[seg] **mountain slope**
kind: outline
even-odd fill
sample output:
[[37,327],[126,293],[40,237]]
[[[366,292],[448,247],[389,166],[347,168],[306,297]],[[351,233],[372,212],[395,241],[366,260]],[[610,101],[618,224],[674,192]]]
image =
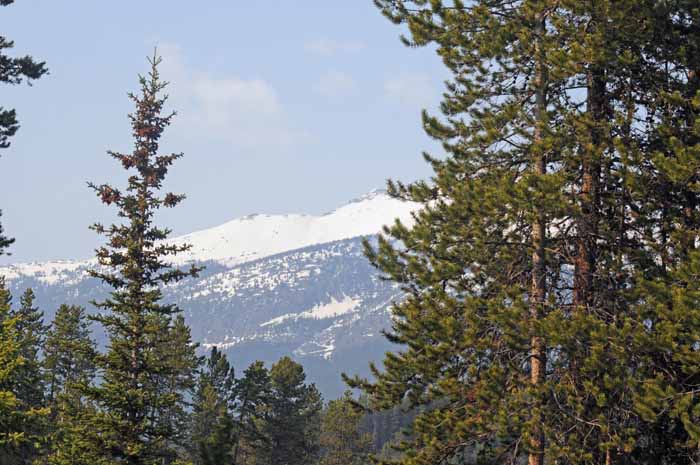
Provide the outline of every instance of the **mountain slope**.
[[[380,333],[391,323],[388,308],[393,300],[401,298],[400,290],[390,283],[381,280],[362,254],[361,238],[378,233],[382,225],[398,218],[408,223],[416,206],[392,199],[381,192],[373,192],[328,214],[320,216],[294,215],[257,215],[238,219],[208,230],[193,233],[173,240],[194,244],[190,253],[178,261],[202,263],[207,267],[199,278],[186,280],[166,288],[165,298],[180,305],[192,330],[193,338],[205,347],[218,346],[227,352],[239,370],[255,359],[273,361],[280,356],[290,354],[306,366],[311,380],[317,383],[327,398],[338,396],[343,389],[340,372],[365,373],[369,360],[379,360],[387,345]],[[87,270],[95,264],[91,261],[65,261],[57,262],[9,265],[0,269],[16,295],[28,286],[34,288],[38,302],[50,318],[60,303],[76,303],[91,308],[89,301],[104,296],[107,290],[87,275]]]

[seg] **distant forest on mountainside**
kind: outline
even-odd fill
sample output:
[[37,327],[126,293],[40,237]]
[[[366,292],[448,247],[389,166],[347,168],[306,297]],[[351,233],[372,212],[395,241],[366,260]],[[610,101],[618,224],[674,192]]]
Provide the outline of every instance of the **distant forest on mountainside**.
[[[546,465],[691,465],[700,463],[700,7],[696,0],[373,0],[380,13],[400,28],[403,44],[436,52],[448,74],[438,112],[423,111],[422,127],[440,148],[422,155],[433,173],[427,180],[387,182],[387,191],[375,191],[325,215],[261,215],[244,217],[215,228],[173,238],[161,215],[185,201],[184,193],[169,191],[169,175],[186,154],[162,149],[174,118],[161,56],[155,49],[130,98],[131,151],[106,151],[120,174],[89,182],[87,187],[115,220],[89,226],[102,242],[91,260],[16,264],[0,267],[0,465]],[[48,79],[50,62],[15,54],[15,42],[0,35],[0,82],[6,90]],[[0,151],[10,157],[20,122],[16,109],[0,107]],[[0,256],[11,253],[15,238],[0,226]],[[0,0],[0,16],[16,1]]]

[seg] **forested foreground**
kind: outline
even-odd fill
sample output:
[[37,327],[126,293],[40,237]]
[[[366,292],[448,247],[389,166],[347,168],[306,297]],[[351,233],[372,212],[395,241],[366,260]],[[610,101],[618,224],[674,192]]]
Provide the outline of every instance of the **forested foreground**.
[[[201,360],[178,307],[163,302],[162,289],[202,270],[172,268],[170,259],[189,247],[167,243],[170,231],[155,222],[158,210],[177,206],[185,196],[163,190],[168,170],[183,154],[160,154],[159,139],[175,115],[168,112],[156,54],[132,101],[133,152],[107,152],[126,172],[119,185],[90,183],[98,198],[117,212],[120,223],[91,226],[105,241],[91,275],[113,289],[107,300],[94,302],[95,312],[64,305],[51,325],[45,325],[29,289],[14,306],[5,287],[0,287],[0,464],[333,464],[396,463],[408,465],[461,464],[700,464],[700,6],[696,0],[374,0],[381,12],[402,28],[407,46],[434,48],[449,72],[438,116],[423,113],[423,128],[442,145],[443,153],[423,155],[435,173],[428,181],[388,183],[390,195],[424,205],[410,228],[398,222],[386,228],[377,245],[366,244],[367,259],[407,294],[393,306],[393,326],[386,334],[397,348],[373,369],[373,379],[345,378],[360,393],[324,404],[314,385],[306,383],[303,368],[286,356],[269,368],[260,363],[234,369],[217,349]],[[0,55],[0,81],[11,84],[38,79],[47,72],[43,62]],[[18,126],[14,110],[0,110],[0,147],[6,149]],[[94,323],[109,335],[106,348],[97,348],[89,336]],[[12,42],[0,37],[0,50],[12,48]],[[2,236],[0,246],[7,250],[13,240]]]

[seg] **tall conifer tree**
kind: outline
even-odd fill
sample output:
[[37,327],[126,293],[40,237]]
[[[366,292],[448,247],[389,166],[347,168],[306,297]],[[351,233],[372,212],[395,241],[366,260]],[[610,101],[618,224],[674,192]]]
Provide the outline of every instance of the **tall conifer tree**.
[[[399,353],[388,354],[384,371],[375,370],[377,383],[353,381],[368,391],[378,409],[402,404],[407,398],[414,407],[426,407],[399,448],[401,464],[430,464],[465,459],[471,449],[479,463],[672,463],[668,447],[658,461],[644,456],[643,445],[660,444],[663,431],[678,431],[678,423],[663,420],[661,405],[652,406],[652,381],[664,379],[659,358],[666,349],[660,341],[678,341],[653,324],[648,308],[663,308],[630,291],[671,262],[658,243],[669,240],[677,224],[693,217],[694,192],[686,199],[685,219],[673,216],[683,204],[669,197],[669,170],[661,177],[650,140],[664,138],[664,160],[683,160],[685,171],[692,173],[693,153],[673,139],[663,121],[679,121],[672,108],[669,81],[687,90],[693,75],[690,54],[697,46],[697,10],[689,2],[375,0],[390,20],[407,26],[409,45],[433,45],[452,74],[441,107],[442,119],[425,114],[423,121],[428,134],[442,143],[447,158],[425,156],[435,172],[430,182],[388,184],[391,195],[425,204],[412,229],[397,223],[386,231],[375,248],[368,243],[368,258],[390,279],[402,285],[407,299],[396,305],[390,340],[403,345]],[[676,109],[692,100],[676,98]],[[692,192],[692,178],[682,178]]]
[[321,431],[319,443],[321,451],[321,458],[318,465],[364,465],[369,461],[369,457],[372,447],[372,438],[370,434],[361,430],[364,413],[356,406],[350,392],[346,392],[340,399],[330,401],[323,412],[321,420]]
[[318,440],[320,432],[320,415],[322,408],[322,399],[314,384],[305,384],[306,376],[302,366],[287,357],[283,357],[270,368],[270,395],[263,420],[262,432],[264,436],[264,446],[256,450],[256,464],[301,465],[315,462],[318,458]]
[[0,277],[0,464],[9,465],[14,460],[17,446],[27,440],[24,430],[25,416],[20,409],[20,404],[16,396],[13,382],[16,371],[20,368],[23,361],[21,354],[21,349],[17,327],[18,323],[17,317],[11,315],[11,296],[6,286],[4,277]]
[[[41,366],[40,351],[43,346],[47,328],[43,321],[43,312],[34,305],[35,295],[31,289],[27,289],[20,298],[19,307],[11,311],[11,315],[17,319],[17,327],[22,363],[15,373],[13,382],[14,390],[22,408],[29,412],[41,412],[48,415],[48,410],[45,402],[44,381]],[[16,463],[32,464],[39,455],[42,448],[46,445],[45,440],[48,426],[46,422],[46,415],[35,415],[35,421],[26,423],[24,432],[29,437],[37,438],[37,440],[24,443]]]
[[199,377],[194,399],[191,420],[190,447],[195,464],[200,465],[224,465],[232,463],[234,444],[233,432],[234,428],[232,414],[228,408],[233,396],[233,389],[235,381],[234,372],[224,354],[214,346]]
[[50,407],[49,444],[45,462],[54,465],[99,465],[105,461],[93,448],[95,441],[87,440],[92,434],[87,430],[90,426],[86,420],[94,413],[94,408],[83,395],[85,388],[93,381],[95,373],[94,361],[96,353],[95,343],[91,338],[90,325],[84,308],[77,306],[61,305],[57,311],[48,333],[44,347],[44,366],[48,406]]
[[[33,307],[33,294],[25,293],[20,311],[11,310],[11,295],[5,284],[4,278],[0,277],[0,356],[2,364],[0,371],[0,464],[5,465],[29,464],[37,457],[45,435],[45,420],[48,413],[42,403],[41,383],[39,378],[40,374],[35,356],[39,349],[35,335],[29,330],[38,321],[30,319],[35,311]],[[28,385],[30,380],[36,382],[37,386]]]
[[233,442],[233,464],[238,465],[245,465],[258,463],[263,464],[263,460],[255,462],[256,450],[263,450],[267,445],[264,429],[265,418],[268,413],[272,392],[270,376],[269,372],[261,361],[256,361],[245,370],[243,376],[235,381],[230,409],[234,419]]
[[[169,464],[175,453],[177,439],[182,432],[178,411],[183,410],[189,381],[192,357],[189,335],[178,329],[183,323],[173,319],[179,311],[176,305],[162,303],[162,287],[198,273],[199,269],[194,266],[185,271],[172,267],[167,260],[178,253],[188,250],[189,245],[173,245],[166,242],[170,231],[154,225],[154,216],[158,209],[175,207],[185,196],[170,193],[158,195],[170,167],[182,154],[159,155],[160,137],[175,114],[162,114],[167,97],[160,95],[167,84],[161,81],[158,69],[160,58],[155,56],[149,60],[151,67],[149,75],[140,77],[141,94],[130,96],[137,110],[130,116],[134,140],[133,153],[108,152],[130,173],[127,186],[123,191],[109,185],[90,185],[105,204],[116,206],[125,223],[106,226],[95,224],[92,229],[107,237],[107,244],[96,252],[101,267],[90,273],[113,288],[110,298],[95,304],[104,311],[94,318],[104,326],[109,337],[108,352],[96,360],[101,383],[88,392],[90,399],[97,404],[98,411],[92,419],[93,429],[99,432],[99,443],[94,446],[108,461],[133,465]],[[172,356],[164,356],[166,349]]]

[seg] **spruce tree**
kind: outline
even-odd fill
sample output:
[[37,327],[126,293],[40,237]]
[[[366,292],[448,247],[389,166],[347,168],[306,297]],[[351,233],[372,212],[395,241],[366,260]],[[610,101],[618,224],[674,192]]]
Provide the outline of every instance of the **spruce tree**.
[[229,403],[232,399],[235,380],[233,369],[228,362],[225,355],[214,346],[199,377],[194,399],[191,420],[190,447],[194,463],[198,465],[225,465],[231,463],[234,446],[233,441],[233,435],[234,427],[232,415],[229,409]]
[[164,447],[163,454],[167,463],[173,463],[177,457],[184,455],[187,445],[187,430],[189,422],[189,412],[191,405],[182,398],[183,394],[189,399],[193,396],[196,385],[196,372],[202,359],[196,354],[198,345],[192,342],[190,328],[186,325],[183,315],[177,314],[154,343],[154,356],[170,369],[161,374],[152,373],[153,385],[159,387],[161,397],[175,399],[180,398],[181,402],[172,402],[169,406],[164,406],[158,418],[164,430],[172,430],[173,432]]
[[83,307],[63,304],[59,307],[47,334],[43,349],[44,354],[43,365],[45,375],[46,395],[50,404],[54,403],[58,397],[80,385],[88,384],[94,377],[95,367],[96,346],[91,336],[90,322]]
[[104,463],[97,452],[92,449],[93,441],[84,439],[90,436],[89,425],[86,420],[94,413],[94,408],[83,395],[85,388],[94,380],[96,348],[91,336],[90,323],[84,308],[70,305],[61,305],[57,311],[46,338],[43,363],[45,378],[47,403],[50,408],[50,422],[49,445],[44,462],[54,465],[87,465]]
[[32,289],[27,289],[21,296],[19,308],[10,312],[17,317],[18,323],[17,327],[20,337],[21,350],[24,361],[17,380],[19,388],[18,397],[29,405],[40,407],[44,402],[44,381],[41,368],[40,352],[43,346],[48,328],[43,321],[43,312],[34,305],[35,295]]
[[[175,114],[162,114],[167,97],[160,95],[167,84],[160,80],[158,69],[161,59],[155,56],[149,60],[151,67],[149,75],[140,77],[140,95],[129,94],[137,109],[130,116],[135,147],[131,153],[108,152],[130,174],[124,191],[108,185],[90,185],[105,204],[115,206],[124,223],[107,226],[95,224],[92,229],[107,237],[107,244],[96,251],[100,267],[90,271],[92,275],[113,288],[110,298],[94,304],[103,311],[93,318],[105,328],[109,338],[107,353],[95,358],[101,383],[87,391],[89,399],[95,403],[98,410],[91,420],[92,430],[100,433],[94,448],[108,461],[133,465],[153,465],[173,460],[178,439],[182,432],[179,413],[185,406],[185,396],[192,376],[186,372],[191,368],[192,356],[189,337],[174,316],[180,311],[177,305],[162,303],[162,287],[198,273],[199,269],[194,266],[185,271],[172,267],[168,260],[178,253],[188,250],[189,246],[169,244],[166,240],[171,231],[154,225],[154,215],[161,208],[171,208],[180,203],[185,196],[169,193],[158,195],[170,167],[182,154],[159,155],[160,137]],[[163,356],[168,350],[172,356]]]
[[24,319],[35,315],[32,293],[25,293],[20,311],[11,310],[11,295],[5,284],[4,278],[0,277],[0,356],[1,360],[0,379],[0,464],[5,465],[30,463],[37,457],[44,438],[45,420],[48,412],[42,404],[41,391],[28,384],[31,379],[35,381],[41,386],[38,367],[34,358],[39,349],[35,344],[39,340],[34,338],[35,334],[28,330],[38,322]]
[[[35,295],[31,289],[27,289],[21,296],[19,308],[11,311],[11,315],[17,319],[17,330],[19,338],[20,353],[22,357],[22,365],[16,370],[13,381],[14,389],[17,399],[26,411],[48,413],[45,401],[43,377],[41,366],[40,351],[43,346],[47,328],[43,322],[43,312],[34,305]],[[38,440],[24,443],[16,458],[18,464],[31,464],[40,454],[41,449],[47,444],[41,443],[46,435],[48,425],[45,423],[46,415],[37,415],[34,421],[25,425],[25,434]]]
[[10,458],[14,455],[15,447],[26,440],[23,430],[23,413],[18,410],[19,403],[13,388],[13,381],[16,372],[21,366],[23,362],[19,340],[19,334],[17,329],[18,319],[11,315],[11,296],[6,286],[4,277],[0,277],[0,464],[9,464]]

